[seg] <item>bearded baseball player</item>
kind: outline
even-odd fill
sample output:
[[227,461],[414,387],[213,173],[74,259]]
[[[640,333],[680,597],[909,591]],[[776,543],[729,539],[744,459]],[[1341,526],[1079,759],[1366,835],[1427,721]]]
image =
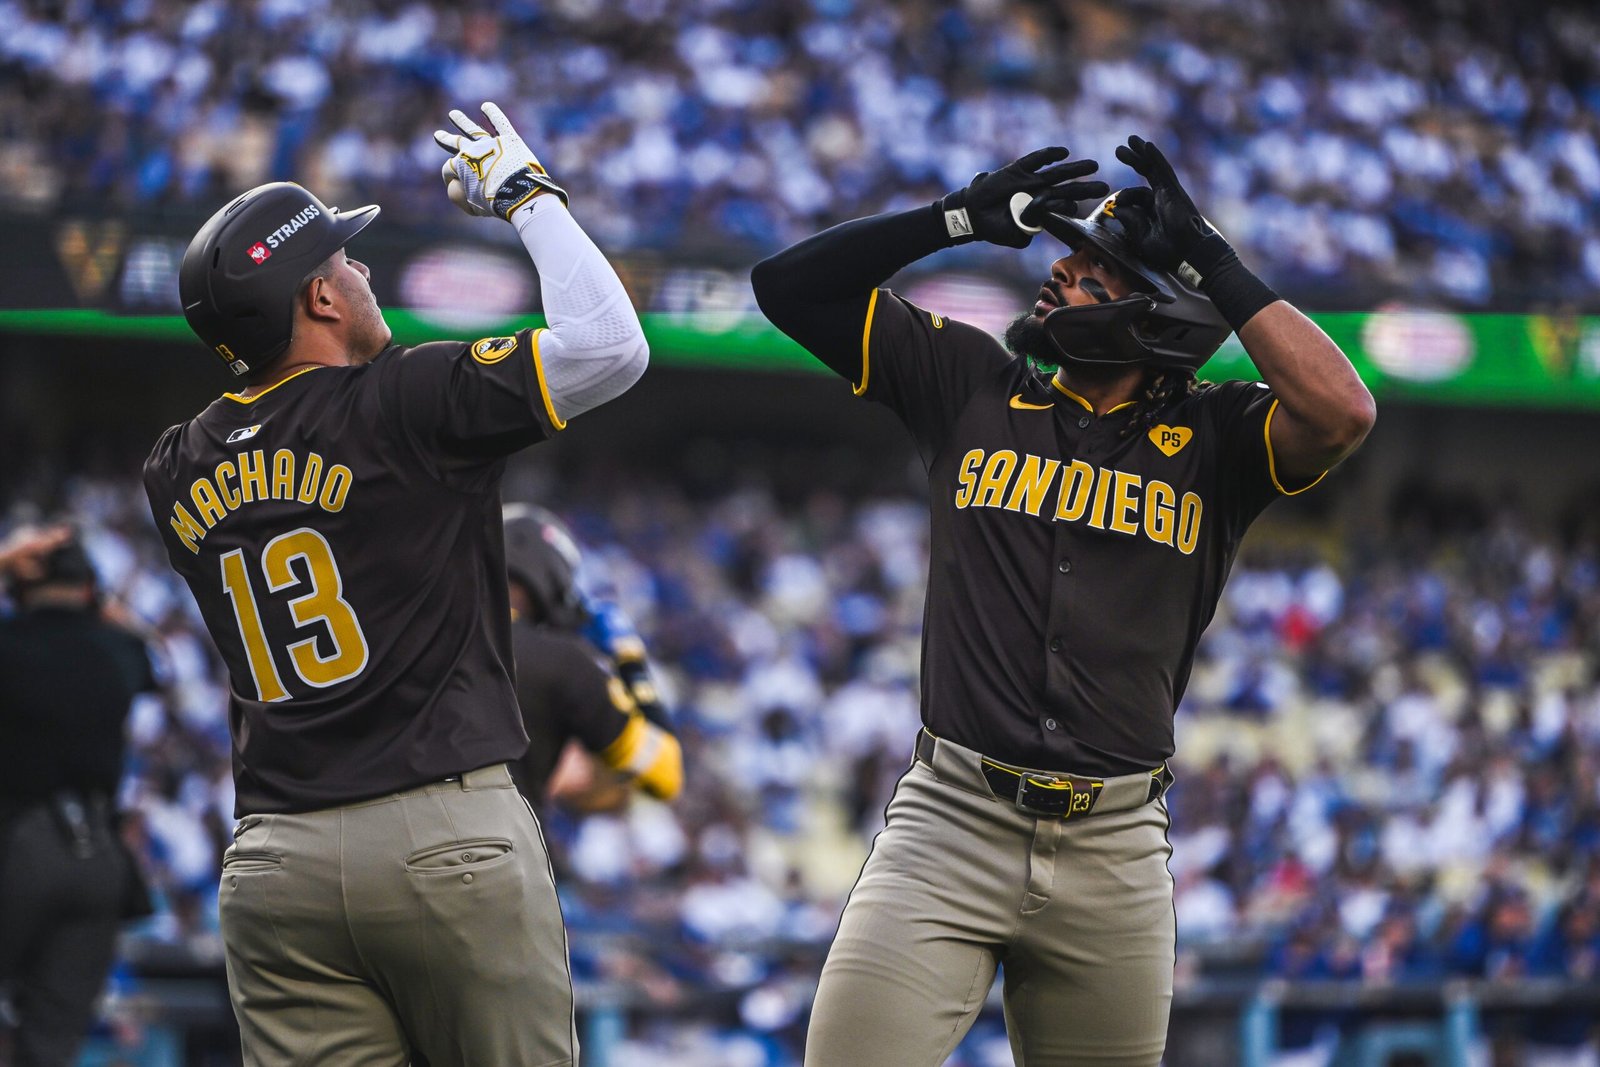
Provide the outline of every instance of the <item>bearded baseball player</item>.
[[[1005,1018],[1018,1065],[1156,1065],[1163,1056],[1173,981],[1175,927],[1165,802],[1174,718],[1196,651],[1246,527],[1274,498],[1306,490],[1359,445],[1375,419],[1373,400],[1338,346],[1245,268],[1226,240],[1201,216],[1157,147],[1134,136],[1116,153],[1149,183],[1106,198],[1080,221],[1077,202],[1106,197],[1092,161],[1068,162],[1065,148],[1040,149],[925,208],[844,223],[758,264],[752,282],[766,315],[868,399],[888,405],[910,429],[931,476],[931,563],[924,631],[921,732],[868,860],[848,901],[815,998],[805,1062],[816,1067],[936,1067],[969,1029],[1003,964]],[[978,239],[1021,249],[1041,228],[1066,244],[1031,308],[1008,327],[1004,346],[983,331],[915,306],[880,285],[905,266],[940,249]],[[1234,330],[1265,381],[1200,383],[1194,375]]]
[[193,238],[179,270],[187,321],[243,384],[159,439],[144,469],[147,494],[174,568],[186,579],[231,676],[230,719],[239,822],[222,868],[219,919],[245,1064],[573,1064],[577,1056],[564,929],[541,832],[507,769],[528,747],[515,696],[499,487],[506,458],[630,387],[646,368],[647,344],[617,275],[567,211],[567,195],[548,175],[497,106],[483,104],[494,133],[452,111],[459,134],[439,132],[448,198],[468,212],[514,225],[540,276],[548,328],[474,341],[395,346],[368,282],[368,269],[345,251],[379,208],[338,211],[289,182],[259,186],[218,211]]

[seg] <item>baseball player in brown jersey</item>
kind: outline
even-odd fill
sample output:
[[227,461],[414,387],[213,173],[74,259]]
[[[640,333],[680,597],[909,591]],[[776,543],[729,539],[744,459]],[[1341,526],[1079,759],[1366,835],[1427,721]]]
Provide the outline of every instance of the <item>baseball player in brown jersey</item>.
[[[887,404],[911,430],[930,473],[931,560],[922,667],[923,731],[844,914],[821,978],[808,1033],[807,1065],[933,1067],[961,1040],[1002,964],[1006,1021],[1018,1065],[1157,1065],[1163,1053],[1172,987],[1175,935],[1164,801],[1174,719],[1196,649],[1246,527],[1275,497],[1305,490],[1361,442],[1374,419],[1373,401],[1344,355],[1317,327],[1253,276],[1194,206],[1155,146],[1134,137],[1117,153],[1150,183],[1105,199],[1085,220],[1075,219],[1077,202],[1106,196],[1092,161],[1064,163],[1066,149],[1039,150],[926,208],[846,222],[758,264],[752,281],[764,312],[868,399]],[[880,285],[902,267],[945,246],[977,239],[1023,248],[1041,227],[1066,243],[1030,310],[1010,326],[1004,346],[980,330],[915,306]],[[1197,383],[1193,374],[1235,329],[1265,382]]]
[[506,564],[513,617],[512,638],[516,664],[516,693],[530,744],[515,772],[528,801],[538,806],[547,795],[582,810],[608,809],[626,801],[629,786],[662,800],[673,800],[681,790],[683,777],[682,751],[648,669],[642,640],[633,634],[600,624],[605,616],[586,603],[576,583],[582,556],[574,536],[555,515],[534,505],[511,503],[504,506]]
[[471,213],[510,221],[538,269],[549,327],[475,341],[394,346],[361,264],[344,249],[379,209],[336,210],[288,182],[258,187],[219,210],[198,232],[181,263],[180,290],[190,325],[244,383],[159,439],[145,467],[146,490],[173,565],[187,582],[231,676],[230,717],[239,822],[221,874],[220,921],[246,1064],[572,1064],[577,1056],[564,930],[541,834],[507,769],[527,748],[514,693],[499,489],[506,456],[555,434],[573,417],[623,392],[642,374],[648,353],[638,320],[615,273],[567,211],[567,194],[552,181],[497,107],[484,104],[494,135],[453,111],[461,135],[440,133],[449,198]]

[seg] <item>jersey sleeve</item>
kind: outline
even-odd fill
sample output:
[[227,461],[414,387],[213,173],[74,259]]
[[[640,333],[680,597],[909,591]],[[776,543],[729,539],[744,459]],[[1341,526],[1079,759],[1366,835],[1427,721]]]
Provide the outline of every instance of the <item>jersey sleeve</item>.
[[382,405],[387,424],[416,458],[436,476],[446,482],[469,479],[474,472],[510,454],[553,435],[566,424],[557,416],[540,359],[539,344],[543,330],[527,329],[510,336],[486,337],[473,342],[436,342],[392,350],[379,357]]
[[889,406],[910,429],[926,461],[931,462],[963,408],[983,382],[1014,359],[995,338],[976,327],[926,310],[886,289],[876,289],[869,298],[862,334],[860,376],[853,384],[856,395]]
[[552,690],[554,706],[549,710],[564,723],[566,733],[577,738],[587,750],[599,754],[619,738],[636,710],[622,680],[577,638],[562,643],[567,650],[559,665],[554,665]]
[[1325,476],[1324,472],[1309,480],[1296,481],[1280,479],[1271,442],[1271,423],[1280,402],[1265,382],[1229,381],[1206,390],[1205,405],[1211,432],[1217,442],[1220,481],[1237,519],[1249,523],[1277,497],[1298,495],[1314,486]]

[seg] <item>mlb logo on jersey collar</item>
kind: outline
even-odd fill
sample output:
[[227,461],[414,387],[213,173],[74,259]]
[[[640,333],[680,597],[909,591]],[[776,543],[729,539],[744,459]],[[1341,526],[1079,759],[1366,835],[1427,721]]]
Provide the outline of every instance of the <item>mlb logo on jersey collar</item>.
[[1149,439],[1168,457],[1174,456],[1188,444],[1193,435],[1193,430],[1188,427],[1174,427],[1159,423],[1148,432]]

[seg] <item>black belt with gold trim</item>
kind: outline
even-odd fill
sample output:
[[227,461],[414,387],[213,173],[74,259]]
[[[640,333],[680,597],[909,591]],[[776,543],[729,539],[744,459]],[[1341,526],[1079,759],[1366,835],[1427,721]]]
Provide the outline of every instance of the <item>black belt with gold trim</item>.
[[[980,767],[990,789],[996,798],[1014,804],[1024,812],[1068,818],[1095,814],[1107,779],[1058,773],[1045,773],[1014,767],[980,755]],[[1153,802],[1164,795],[1175,779],[1169,768],[1164,764],[1148,773],[1150,785],[1142,801],[1132,798],[1116,807],[1102,811],[1125,810]],[[925,728],[917,735],[916,758],[932,768],[937,739]],[[1123,785],[1116,790],[1126,797]],[[1122,784],[1123,778],[1113,779]]]

